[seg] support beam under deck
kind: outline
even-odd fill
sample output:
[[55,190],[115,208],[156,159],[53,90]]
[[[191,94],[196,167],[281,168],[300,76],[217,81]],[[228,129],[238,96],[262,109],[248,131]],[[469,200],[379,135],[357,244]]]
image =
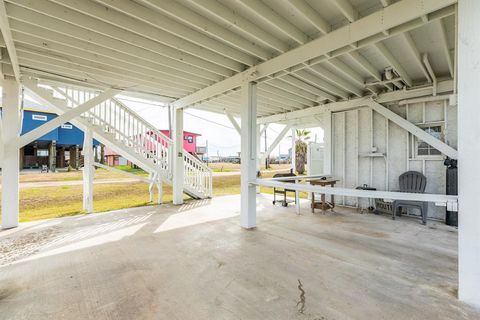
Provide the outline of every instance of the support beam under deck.
[[93,188],[94,166],[93,141],[93,132],[92,128],[88,128],[84,133],[83,154],[84,158],[83,179],[83,210],[88,213],[93,213]]
[[184,116],[183,109],[174,109],[174,124],[172,138],[174,143],[173,162],[173,204],[178,205],[183,204],[183,195],[184,175],[183,134],[183,118]]
[[257,147],[256,149],[257,137],[256,110],[256,88],[257,84],[253,82],[247,82],[242,85],[241,102],[242,106],[241,117],[241,179],[241,203],[240,220],[242,228],[250,229],[256,227],[256,187],[249,183],[256,179],[257,157]]
[[478,196],[478,181],[480,181],[480,167],[478,161],[480,153],[480,127],[478,121],[480,117],[480,110],[478,106],[478,74],[480,70],[480,39],[477,32],[471,30],[480,30],[480,0],[460,0],[458,6],[458,123],[458,142],[459,154],[458,169],[459,219],[458,253],[459,273],[459,288],[458,295],[460,300],[480,308],[480,220]]
[[19,150],[15,145],[5,143],[9,141],[13,141],[18,138],[20,131],[21,115],[19,93],[20,95],[20,87],[16,81],[12,78],[4,79],[0,80],[0,84],[3,90],[2,97],[2,142],[4,146],[2,161],[2,176],[2,229],[17,227],[19,222],[19,167],[20,163]]

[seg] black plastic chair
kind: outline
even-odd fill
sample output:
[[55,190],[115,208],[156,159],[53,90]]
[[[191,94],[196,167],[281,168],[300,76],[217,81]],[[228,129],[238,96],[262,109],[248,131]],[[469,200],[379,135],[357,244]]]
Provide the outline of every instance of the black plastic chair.
[[[426,188],[427,180],[425,176],[421,173],[416,171],[409,171],[402,174],[399,178],[400,192],[415,193],[424,193]],[[393,203],[393,208],[392,219],[395,220],[397,212],[399,208],[416,208],[420,210],[422,219],[422,224],[426,225],[428,206],[428,202],[405,200],[395,200]]]

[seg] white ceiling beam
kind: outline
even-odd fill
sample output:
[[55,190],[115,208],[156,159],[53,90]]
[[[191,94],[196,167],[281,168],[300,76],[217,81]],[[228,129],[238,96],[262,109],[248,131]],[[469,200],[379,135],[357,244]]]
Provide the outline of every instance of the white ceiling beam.
[[117,0],[113,1],[109,0],[94,0],[104,5],[112,8],[136,19],[142,21],[183,39],[213,51],[238,62],[240,62],[249,66],[256,64],[258,59],[248,54],[233,48],[204,34],[182,24],[167,16],[160,14],[157,12],[129,0]]
[[334,4],[347,19],[351,22],[353,22],[358,19],[359,15],[358,12],[351,4],[348,0],[328,0],[333,4]]
[[117,87],[125,89],[123,90],[135,89],[139,90],[143,88],[149,92],[172,98],[183,96],[185,92],[158,84],[154,86],[152,85],[140,85],[127,78],[127,79],[97,70],[93,68],[88,68],[63,62],[56,60],[44,59],[44,57],[29,59],[21,57],[19,61],[22,69],[26,68],[34,73],[38,70],[54,74],[61,74],[68,78],[76,79],[80,81],[90,83],[96,85],[102,85],[108,87]]
[[[289,95],[282,91],[275,88],[274,89],[278,91],[274,94],[273,94],[264,90],[264,82],[259,87],[257,94],[257,103],[260,108],[261,109],[270,113],[286,112],[300,109],[306,106],[297,102],[287,99],[294,95]],[[239,101],[240,97],[240,93],[237,89],[236,91],[231,91],[226,94],[216,97],[208,101],[225,102],[231,105],[235,105],[240,109]],[[281,97],[283,93],[287,98]],[[195,107],[198,105],[194,105]]]
[[316,101],[328,99],[327,100],[333,101],[332,102],[337,100],[338,99],[334,96],[301,80],[289,74],[286,75],[281,77],[280,78],[280,79],[290,84],[299,88],[307,91],[321,98],[323,99],[321,99],[317,98]]
[[246,79],[254,81],[301,64],[305,62],[339,49],[347,48],[346,52],[353,50],[349,45],[356,42],[365,46],[388,37],[380,32],[384,30],[392,30],[391,35],[401,32],[405,32],[422,24],[423,22],[416,20],[422,16],[430,14],[439,10],[444,9],[437,14],[430,17],[436,19],[454,14],[454,9],[451,5],[455,4],[457,0],[430,0],[426,1],[416,0],[402,0],[379,11],[375,12],[356,21],[347,26],[341,27],[323,36],[251,68],[174,102],[175,108],[182,108],[208,98],[238,87]]
[[278,88],[287,92],[291,94],[297,95],[298,97],[302,97],[311,102],[309,103],[314,105],[318,98],[316,95],[309,92],[301,88],[292,85],[283,81],[282,78],[277,78],[269,81],[268,80],[268,84]]
[[322,89],[327,92],[344,99],[348,99],[349,95],[347,92],[318,77],[307,71],[308,69],[304,70],[301,70],[294,73],[296,76],[309,83]]
[[[422,60],[432,80],[434,88],[436,88],[437,82],[437,78],[429,61],[427,52],[423,54],[423,58]],[[434,93],[436,96],[436,91]]]
[[[368,97],[362,97],[346,101],[342,101],[325,104],[321,104],[316,106],[286,113],[259,118],[257,122],[260,124],[269,123],[280,123],[284,121],[292,121],[323,114],[326,110],[335,111],[341,111],[353,109],[365,106],[368,99]],[[379,103],[386,103],[397,102],[404,99],[410,99],[428,96],[432,96],[434,92],[433,86],[423,87],[406,91],[401,90],[379,94],[376,100]],[[438,82],[437,89],[437,93],[448,93],[453,92],[453,80]]]
[[251,12],[257,15],[265,21],[274,27],[300,44],[303,44],[309,41],[309,37],[294,25],[284,18],[282,17],[261,1],[255,0],[244,0],[239,3],[245,6],[251,10]]
[[[357,51],[351,51],[349,54],[352,59],[364,70],[368,73],[377,81],[381,82],[382,80],[382,74],[365,58]],[[392,84],[386,83],[381,84],[387,88],[387,89],[392,90],[393,90],[393,86],[391,85]]]
[[[278,112],[281,110],[297,110],[303,107],[302,105],[297,102],[286,99],[280,98],[278,94],[273,94],[264,90],[264,88],[259,86],[257,94],[257,105],[266,110],[270,112]],[[222,96],[217,100],[226,99],[230,99],[231,102],[239,103],[240,95],[240,91],[235,91],[235,93],[227,96]]]
[[20,71],[19,64],[15,47],[14,43],[9,24],[9,21],[4,0],[0,0],[0,30],[3,37],[3,40],[5,43],[13,69],[16,81],[20,83]]
[[431,135],[424,130],[390,110],[374,100],[367,101],[367,105],[375,111],[402,128],[441,152],[445,155],[453,159],[458,159],[458,152],[444,142]]
[[314,100],[307,99],[302,93],[301,89],[294,87],[278,80],[272,83],[260,83],[258,88],[263,96],[275,101],[280,104],[288,104],[293,106],[297,108],[301,108],[307,106],[311,106],[315,104]]
[[330,32],[331,28],[327,21],[322,18],[305,0],[288,0],[292,7],[297,11],[307,20],[319,31],[324,34]]
[[314,72],[319,76],[331,82],[347,91],[352,93],[359,97],[363,95],[361,89],[360,89],[355,85],[342,78],[336,74],[328,70],[322,66],[320,65],[315,65],[310,68]]
[[187,78],[198,81],[207,80],[216,82],[222,80],[222,76],[198,67],[184,63],[178,61],[150,50],[145,49],[129,43],[67,23],[60,20],[27,10],[23,8],[8,4],[7,8],[12,17],[11,24],[13,29],[28,34],[45,38],[53,41],[57,41],[75,48],[79,47],[83,50],[105,55],[114,58],[121,58],[127,61],[133,59],[142,64],[147,61],[156,66],[154,68],[168,70],[169,74],[181,76],[187,75]]
[[37,50],[33,51],[23,47],[24,46],[18,46],[17,50],[21,61],[26,59],[32,61],[36,61],[69,68],[86,72],[86,75],[103,75],[132,82],[153,87],[157,86],[180,93],[186,93],[194,91],[192,88],[185,87],[180,87],[168,81],[168,79],[155,79],[135,73],[130,72],[117,68],[110,67],[95,63],[82,59],[68,56],[52,55],[47,52]]
[[[242,71],[244,68],[243,64],[228,58],[210,50],[208,47],[203,47],[183,39],[175,35],[152,26],[142,21],[120,13],[115,10],[107,10],[104,6],[89,0],[75,1],[77,0],[50,0],[62,6],[72,9],[94,18],[101,23],[98,27],[103,28],[105,23],[128,31],[132,33],[149,39],[158,43],[169,47],[180,52],[184,52],[191,55],[209,62],[216,64],[234,71]],[[156,18],[161,20],[161,17]]]
[[361,75],[354,71],[347,65],[342,61],[337,58],[333,58],[326,61],[326,63],[330,65],[334,68],[341,72],[344,75],[351,80],[356,84],[361,87],[365,87],[365,81]]
[[389,64],[400,76],[405,82],[410,88],[413,84],[413,82],[410,76],[409,76],[405,70],[393,55],[388,49],[382,42],[377,42],[379,43],[374,44],[375,47],[381,54],[386,60]]
[[439,20],[438,20],[434,22],[436,26],[440,33],[442,46],[442,49],[449,69],[450,75],[453,79],[454,75],[454,65],[453,58],[448,45],[447,35],[444,23],[440,18]]
[[[173,48],[143,36],[114,25],[105,22],[74,10],[56,4],[45,0],[37,0],[33,1],[23,0],[16,0],[9,3],[27,8],[36,12],[62,20],[91,31],[103,34],[121,41],[127,42],[134,45],[168,57],[178,61],[178,63],[185,63],[225,76],[230,76],[234,73],[229,69],[217,64]],[[85,3],[82,1],[73,3],[80,5]],[[58,26],[53,29],[58,31]]]
[[264,60],[269,59],[270,54],[262,48],[256,45],[252,42],[228,30],[191,10],[175,1],[165,0],[139,0],[144,4],[173,18],[194,28],[199,31],[210,35],[235,47],[240,50],[251,54]]
[[[257,102],[257,112],[260,110],[264,112],[275,113],[282,112],[282,110],[298,110],[297,108],[287,107],[274,102],[270,101],[264,96],[257,94],[258,101]],[[239,114],[241,110],[240,99],[240,92],[235,92],[234,94],[226,96],[221,96],[211,101],[217,103],[224,103],[235,107]]]
[[[56,73],[51,73],[43,71],[37,68],[33,68],[24,65],[20,66],[22,74],[31,78],[40,78],[38,81],[42,84],[50,86],[65,86],[65,85],[82,89],[86,88],[103,91],[113,87],[108,85],[106,81],[102,83],[94,83],[85,81],[85,79],[78,79],[73,76],[69,77],[61,76]],[[162,95],[158,90],[154,91],[151,91],[142,86],[137,86],[133,87],[130,87],[122,92],[123,96],[139,99],[145,99],[167,104],[172,102],[175,98]],[[13,71],[10,65],[5,65],[9,73],[13,75]],[[119,87],[127,87],[127,85]]]
[[358,64],[361,67],[372,76],[375,80],[380,81],[382,81],[382,76],[380,72],[365,58],[359,53],[356,51],[351,51],[349,54]]
[[419,52],[415,43],[412,37],[409,32],[402,33],[402,37],[407,44],[411,52],[414,56],[416,62],[418,66],[422,71],[423,72],[425,77],[430,84],[432,81],[423,63],[422,62],[422,58],[420,52]]
[[390,5],[391,4],[391,0],[380,0],[380,1],[384,8],[385,7],[386,7]]
[[[122,54],[106,50],[112,53],[111,55],[101,55],[95,52],[91,52],[85,51],[79,48],[64,45],[62,42],[53,42],[46,39],[21,33],[13,30],[13,32],[17,45],[31,51],[39,50],[48,52],[54,55],[62,55],[80,58],[112,67],[126,70],[127,71],[140,74],[144,76],[150,76],[162,80],[168,79],[169,81],[181,87],[185,86],[190,88],[199,89],[212,83],[204,80],[202,83],[190,79],[195,77],[185,73],[182,78],[163,70],[162,66],[152,64],[146,61],[142,64],[138,64],[138,58],[136,62],[131,58],[127,61],[123,60],[115,60],[116,57]],[[147,68],[148,64],[151,66]],[[172,71],[177,71],[173,69]]]
[[214,15],[218,18],[227,23],[229,28],[235,29],[247,34],[263,44],[280,52],[285,52],[289,49],[287,45],[267,32],[263,30],[253,23],[243,17],[235,11],[227,7],[215,0],[190,0],[196,5]]
[[[51,43],[48,48],[34,45],[32,41],[28,42],[24,42],[20,40],[29,39],[19,35],[16,39],[18,49],[26,52],[40,54],[47,57],[61,58],[65,61],[75,62],[81,64],[84,62],[86,66],[97,67],[101,69],[114,72],[118,74],[129,76],[136,79],[145,80],[157,83],[170,84],[187,91],[195,91],[206,86],[188,80],[175,77],[160,73],[138,66],[131,64],[130,65],[124,62],[120,63],[117,61],[92,54],[83,52],[80,50],[64,47]],[[43,43],[47,43],[45,40]]]

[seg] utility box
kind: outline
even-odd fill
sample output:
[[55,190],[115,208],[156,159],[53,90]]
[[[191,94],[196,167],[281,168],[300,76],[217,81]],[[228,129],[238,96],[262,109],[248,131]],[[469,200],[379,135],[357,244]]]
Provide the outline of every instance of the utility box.
[[324,174],[324,143],[309,142],[307,149],[307,175],[320,175]]

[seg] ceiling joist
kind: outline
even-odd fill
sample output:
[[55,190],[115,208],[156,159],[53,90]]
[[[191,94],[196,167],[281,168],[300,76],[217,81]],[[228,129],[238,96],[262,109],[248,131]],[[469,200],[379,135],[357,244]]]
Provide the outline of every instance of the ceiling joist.
[[[363,46],[388,38],[382,31],[390,29],[389,36],[404,32],[422,25],[421,17],[442,9],[450,8],[438,15],[429,17],[429,19],[437,19],[450,14],[454,14],[453,8],[448,6],[455,4],[457,0],[440,0],[432,1],[402,0],[381,10],[359,19],[348,25],[335,30],[323,36],[251,68],[178,100],[174,102],[175,107],[182,108],[210,97],[238,87],[245,81],[255,81],[302,64],[306,62],[310,63],[314,59],[337,50],[342,50],[347,53],[354,50],[350,46],[353,42]],[[412,83],[411,79],[404,72],[406,82]]]

